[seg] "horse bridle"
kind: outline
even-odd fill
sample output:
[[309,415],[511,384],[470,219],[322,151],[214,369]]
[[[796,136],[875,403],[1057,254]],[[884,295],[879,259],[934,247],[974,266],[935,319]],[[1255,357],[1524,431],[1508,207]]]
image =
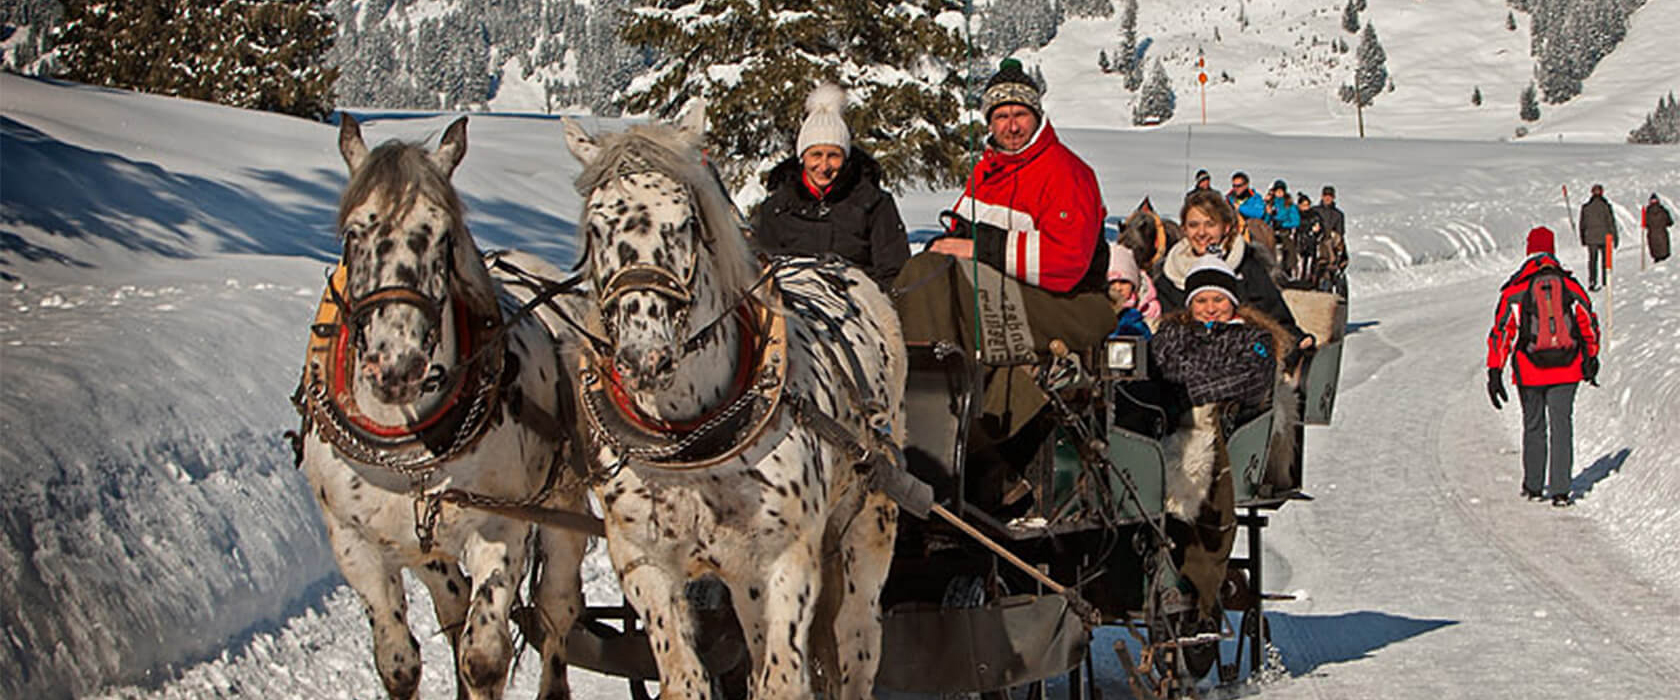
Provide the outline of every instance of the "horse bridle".
[[[327,286],[334,303],[338,305],[351,333],[352,341],[359,349],[368,319],[381,308],[396,305],[405,305],[418,309],[430,324],[422,345],[429,354],[435,348],[440,338],[445,300],[433,298],[415,286],[399,284],[381,286],[361,295],[345,298],[329,282]],[[444,257],[443,283],[446,293],[453,283],[455,275],[454,250],[455,242],[453,232],[446,232],[444,236]],[[347,269],[347,280],[354,279],[354,270],[350,268],[351,256],[345,255],[342,263]],[[387,232],[392,226],[385,221],[375,233]]]

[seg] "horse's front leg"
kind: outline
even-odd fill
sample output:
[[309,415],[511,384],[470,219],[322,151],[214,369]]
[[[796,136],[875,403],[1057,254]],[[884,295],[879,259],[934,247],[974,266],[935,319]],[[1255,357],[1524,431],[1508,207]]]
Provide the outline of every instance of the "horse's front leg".
[[[788,545],[770,564],[759,615],[764,633],[764,653],[759,665],[754,670],[751,697],[764,700],[812,697],[810,666],[809,632],[817,609],[821,586],[821,561],[818,555],[823,532],[820,527],[808,527]],[[737,608],[744,604],[737,600]]]
[[[535,601],[544,629],[542,646],[543,671],[538,700],[564,700],[570,697],[566,663],[567,658],[566,637],[581,613],[583,602],[580,568],[587,546],[587,536],[573,531],[544,527],[538,533],[542,563],[535,594]],[[577,512],[587,512],[587,505],[567,502],[566,506]]]
[[897,532],[898,506],[887,496],[878,492],[869,492],[861,509],[839,538],[840,557],[829,565],[841,565],[840,604],[832,624],[837,647],[842,700],[866,700],[870,698],[880,659],[881,639],[880,595],[889,571]]
[[407,608],[400,568],[388,562],[380,549],[352,529],[338,524],[329,511],[326,521],[329,539],[336,560],[347,582],[362,598],[372,630],[376,669],[387,692],[394,700],[410,700],[416,697],[421,675],[421,656],[418,642],[410,633],[406,620]]
[[[438,558],[412,569],[416,576],[428,589],[440,628],[449,642],[452,654],[458,657],[462,630],[468,606],[468,595],[471,585],[461,572],[458,563],[451,559]],[[457,681],[457,700],[465,700],[467,696],[465,685]]]
[[467,687],[467,696],[476,700],[495,700],[501,696],[513,653],[509,614],[525,565],[524,537],[526,525],[495,517],[476,532],[469,534],[462,561],[474,586],[457,656],[457,674]]
[[695,637],[695,623],[686,593],[686,579],[666,570],[647,556],[645,549],[633,543],[613,525],[613,520],[609,518],[608,533],[609,551],[624,594],[641,617],[660,673],[660,700],[710,700],[712,689],[710,679],[698,655]]

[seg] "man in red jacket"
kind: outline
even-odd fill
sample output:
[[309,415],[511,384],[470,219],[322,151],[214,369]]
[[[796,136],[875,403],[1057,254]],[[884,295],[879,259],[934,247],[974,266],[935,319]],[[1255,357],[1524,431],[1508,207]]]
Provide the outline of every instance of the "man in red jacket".
[[1597,386],[1599,339],[1597,319],[1586,291],[1559,262],[1555,255],[1553,232],[1541,226],[1528,233],[1527,258],[1520,269],[1502,286],[1493,326],[1488,337],[1488,393],[1496,410],[1509,400],[1500,378],[1506,358],[1510,356],[1523,413],[1523,496],[1536,501],[1545,498],[1549,462],[1550,499],[1554,506],[1567,506],[1570,502],[1573,454],[1572,439],[1572,406],[1578,382],[1587,381]]
[[989,133],[985,150],[958,201],[940,216],[946,231],[921,254],[911,258],[895,281],[897,305],[906,342],[948,342],[960,348],[974,347],[987,370],[982,403],[982,442],[1004,440],[1016,435],[1040,413],[1047,400],[1026,369],[1046,358],[1052,340],[1060,340],[1075,351],[1097,347],[1117,322],[1104,290],[1109,248],[1102,239],[1105,209],[1093,169],[1061,143],[1042,111],[1040,88],[1012,58],[988,81],[982,96],[982,110]]
[[1042,115],[1037,87],[1016,60],[1005,60],[999,72],[990,79],[982,99],[990,134],[986,149],[963,194],[951,210],[949,230],[958,235],[933,242],[929,250],[962,258],[973,257],[1023,283],[1057,293],[1100,290],[1107,265],[1107,246],[1099,245],[1106,212],[1092,168],[1060,142],[1054,129]]

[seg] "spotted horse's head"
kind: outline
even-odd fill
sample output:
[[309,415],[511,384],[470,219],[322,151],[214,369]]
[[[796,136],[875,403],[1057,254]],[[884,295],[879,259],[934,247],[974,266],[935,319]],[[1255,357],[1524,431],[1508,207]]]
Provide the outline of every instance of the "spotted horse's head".
[[466,152],[466,117],[449,125],[437,150],[428,152],[419,145],[391,140],[369,152],[355,118],[343,115],[338,143],[351,177],[341,199],[337,221],[343,247],[341,264],[345,266],[346,282],[340,301],[355,355],[355,381],[384,404],[408,404],[420,399],[427,377],[444,371],[455,358],[453,305],[459,300],[476,308],[494,308],[492,298],[457,300],[452,295],[490,295],[489,279],[465,225],[463,206],[449,179]]
[[[722,185],[700,150],[703,134],[703,109],[691,109],[679,127],[660,124],[638,125],[625,132],[591,138],[574,122],[566,121],[566,139],[571,152],[586,166],[577,183],[585,200],[582,225],[586,238],[586,261],[598,298],[601,316],[611,346],[613,366],[626,389],[657,392],[671,387],[682,359],[696,341],[696,334],[722,316],[750,290],[758,270]],[[729,371],[721,368],[693,368],[699,371]]]

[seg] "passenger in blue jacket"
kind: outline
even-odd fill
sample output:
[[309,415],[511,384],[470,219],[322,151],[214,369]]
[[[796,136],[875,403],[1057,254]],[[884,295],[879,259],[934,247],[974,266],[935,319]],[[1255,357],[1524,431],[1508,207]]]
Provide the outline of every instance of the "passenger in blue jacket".
[[1232,188],[1226,195],[1226,200],[1237,212],[1242,217],[1252,219],[1263,219],[1265,215],[1264,200],[1259,194],[1250,188],[1250,181],[1246,172],[1238,171],[1232,174]]
[[1296,230],[1300,223],[1300,214],[1291,201],[1286,182],[1280,179],[1275,181],[1264,198],[1264,221],[1272,227],[1280,236]]

